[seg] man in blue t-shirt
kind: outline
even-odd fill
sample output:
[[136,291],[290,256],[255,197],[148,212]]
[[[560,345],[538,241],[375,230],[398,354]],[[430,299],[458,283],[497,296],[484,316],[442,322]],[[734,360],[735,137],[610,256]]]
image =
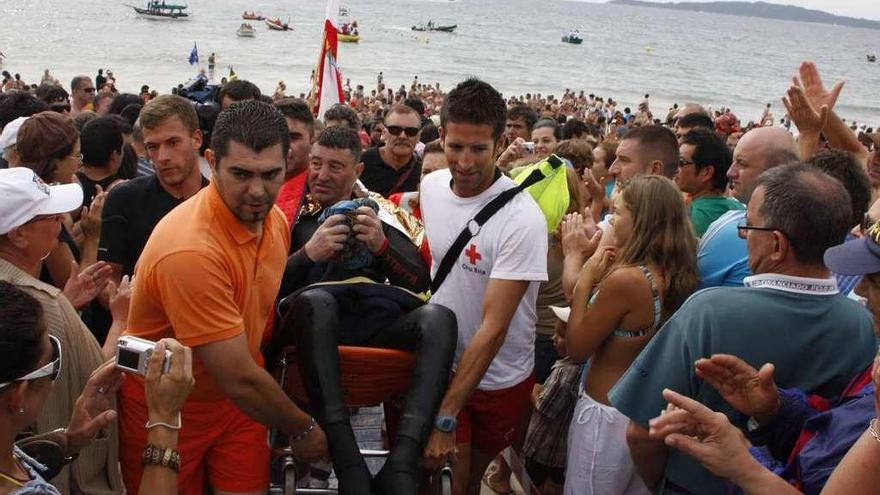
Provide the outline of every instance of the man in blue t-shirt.
[[745,279],[746,288],[714,288],[698,292],[687,300],[642,352],[608,395],[613,406],[634,420],[627,437],[633,458],[648,486],[660,486],[662,493],[726,494],[725,485],[693,459],[677,451],[667,451],[664,443],[648,439],[646,423],[667,405],[661,394],[666,387],[727,414],[732,423],[744,428],[746,421],[722,399],[719,393],[695,377],[693,362],[720,353],[736,355],[756,367],[768,362],[776,364],[779,387],[793,387],[828,397],[840,394],[850,378],[865,368],[873,358],[874,339],[872,318],[864,308],[838,293],[836,282],[822,262],[824,250],[843,241],[851,219],[848,194],[840,183],[810,165],[798,164],[771,169],[760,176],[750,200],[744,224],[739,228],[748,250],[748,265],[756,275]]
[[[744,221],[746,211],[732,211],[724,214],[709,226],[699,244],[697,259],[701,288],[724,286],[731,287],[742,287],[743,279],[751,274],[748,263],[748,255],[745,241],[737,236],[737,226]],[[734,197],[744,204],[748,203],[758,178],[763,172],[773,167],[798,160],[797,146],[791,135],[782,128],[757,128],[745,134],[738,143],[733,154],[733,162],[727,172],[730,187]]]

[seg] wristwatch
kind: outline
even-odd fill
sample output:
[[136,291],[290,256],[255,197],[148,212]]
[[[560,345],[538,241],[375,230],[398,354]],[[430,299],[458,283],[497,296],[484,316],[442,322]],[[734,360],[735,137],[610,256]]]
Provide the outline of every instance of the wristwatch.
[[436,416],[434,424],[435,429],[445,433],[449,433],[454,432],[457,428],[457,418],[454,416]]

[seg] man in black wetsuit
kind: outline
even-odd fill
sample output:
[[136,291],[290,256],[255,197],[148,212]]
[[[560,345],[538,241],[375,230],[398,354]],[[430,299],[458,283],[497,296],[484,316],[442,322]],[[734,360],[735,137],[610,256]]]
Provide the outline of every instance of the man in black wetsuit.
[[[420,462],[423,449],[434,426],[436,413],[447,386],[457,341],[456,319],[451,311],[439,305],[422,305],[420,300],[408,292],[390,287],[384,283],[416,293],[427,291],[430,283],[429,271],[415,244],[394,219],[369,207],[360,207],[348,214],[321,213],[340,202],[353,199],[355,184],[362,170],[360,141],[356,131],[345,127],[332,127],[324,130],[312,148],[308,172],[308,196],[292,228],[291,254],[288,260],[281,290],[282,297],[292,294],[282,304],[281,338],[291,336],[296,346],[301,375],[306,386],[311,411],[326,435],[341,494],[392,493],[406,495],[417,494],[423,473]],[[358,448],[340,386],[337,345],[390,348],[415,351],[416,359],[402,415],[388,460],[373,481]],[[358,276],[372,279],[376,284],[313,285],[325,282],[344,281]],[[343,254],[353,246],[367,249],[354,262]]]

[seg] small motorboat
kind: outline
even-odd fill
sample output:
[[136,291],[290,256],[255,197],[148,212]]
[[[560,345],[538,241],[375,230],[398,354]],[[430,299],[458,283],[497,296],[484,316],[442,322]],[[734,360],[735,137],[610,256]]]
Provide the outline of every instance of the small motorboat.
[[360,38],[358,28],[358,24],[357,20],[351,21],[344,20],[344,22],[338,22],[337,34],[337,38],[339,42],[354,43],[359,42]]
[[146,8],[140,8],[135,6],[129,5],[139,16],[154,19],[184,19],[189,17],[189,13],[185,11],[189,8],[185,5],[180,5],[168,3],[164,0],[149,0]]
[[583,39],[577,36],[573,35],[567,35],[562,37],[562,42],[573,44],[581,44],[583,41]]
[[411,30],[422,32],[435,31],[451,33],[457,28],[457,24],[447,25],[442,25],[434,24],[432,20],[427,23],[422,23],[412,26]]
[[247,20],[252,20],[261,21],[265,20],[265,18],[261,13],[257,12],[249,11],[245,11],[242,15],[242,19]]
[[876,61],[876,55],[867,55],[867,61],[871,63],[875,63]]
[[252,38],[255,37],[256,30],[251,24],[247,23],[242,23],[236,32],[238,37],[248,37]]
[[268,28],[272,30],[285,31],[294,29],[287,23],[282,23],[279,18],[272,18],[270,19],[266,19],[265,22]]

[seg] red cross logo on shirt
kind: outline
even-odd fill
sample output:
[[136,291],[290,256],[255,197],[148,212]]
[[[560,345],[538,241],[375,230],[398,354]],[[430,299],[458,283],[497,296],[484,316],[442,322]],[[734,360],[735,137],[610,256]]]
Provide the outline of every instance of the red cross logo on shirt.
[[477,251],[475,244],[471,244],[469,248],[463,253],[469,258],[471,265],[476,265],[476,262],[482,259],[482,256]]

